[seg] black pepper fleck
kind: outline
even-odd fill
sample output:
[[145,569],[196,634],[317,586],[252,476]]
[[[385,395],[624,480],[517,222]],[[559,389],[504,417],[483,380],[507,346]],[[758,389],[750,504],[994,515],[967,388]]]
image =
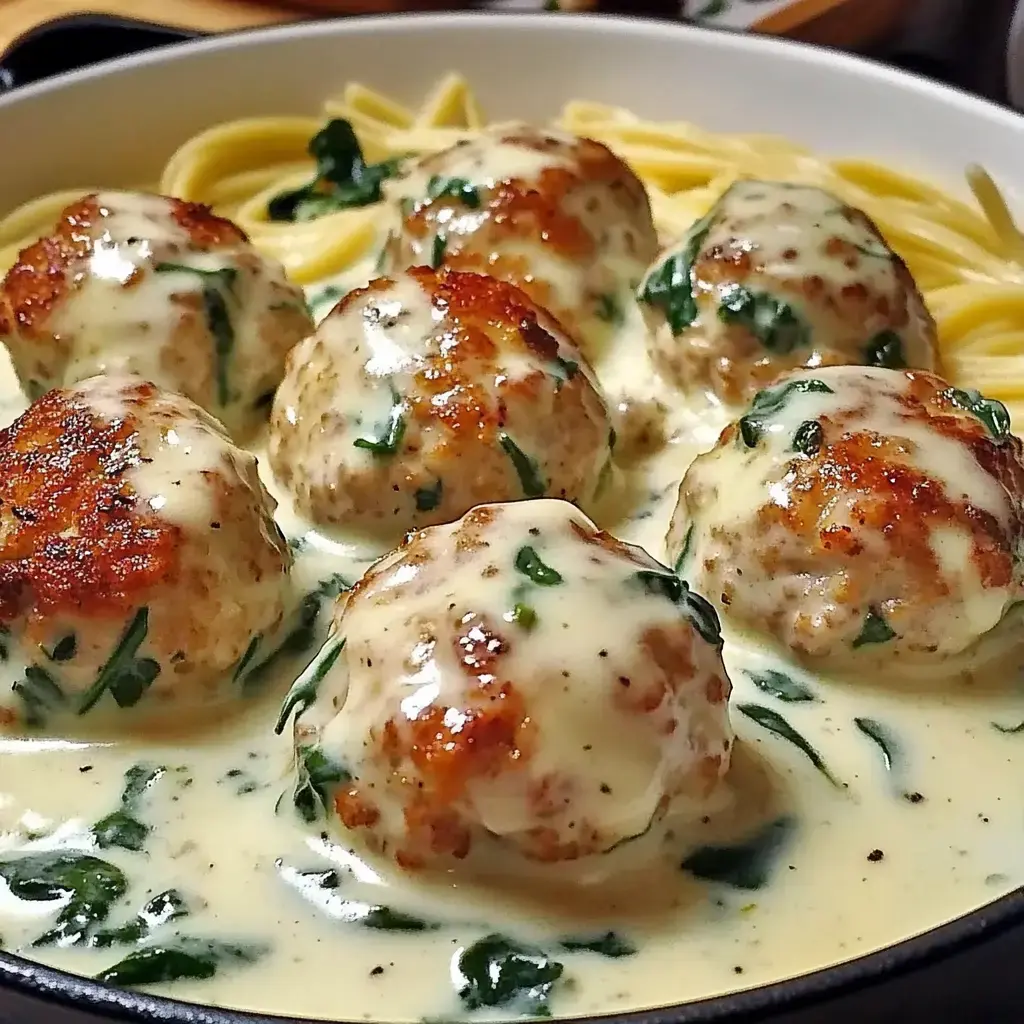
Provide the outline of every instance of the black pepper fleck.
[[880,862],[884,857],[884,852],[879,849],[874,849],[867,856],[868,861],[875,863]]
[[93,765],[84,765],[79,767],[79,771],[82,773],[86,773],[93,770]]
[[600,792],[603,794],[610,794],[612,791],[610,786],[606,783],[602,783],[600,786]]
[[370,972],[370,976],[378,976],[384,973],[384,967],[381,965],[376,965]]
[[916,791],[911,793],[905,793],[904,797],[910,804],[917,804],[922,802],[926,799],[921,793]]

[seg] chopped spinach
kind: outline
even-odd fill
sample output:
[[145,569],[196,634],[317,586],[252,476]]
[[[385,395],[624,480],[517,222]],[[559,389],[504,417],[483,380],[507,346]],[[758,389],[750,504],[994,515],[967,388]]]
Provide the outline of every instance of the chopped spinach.
[[139,820],[137,815],[142,797],[166,771],[165,767],[142,764],[135,764],[125,774],[125,785],[121,798],[121,807],[98,821],[91,830],[97,845],[102,849],[116,847],[136,852],[142,849],[151,828]]
[[261,660],[250,667],[259,644],[264,639],[260,633],[253,639],[236,668],[235,679],[241,679],[244,690],[249,694],[255,690],[284,658],[298,655],[308,650],[316,640],[318,619],[325,601],[336,597],[350,586],[347,580],[338,573],[320,581],[318,587],[305,595],[299,603],[292,627],[277,646]]
[[1004,404],[997,400],[984,398],[979,391],[972,389],[965,390],[954,387],[949,387],[939,394],[957,408],[974,415],[983,425],[997,443],[1001,444],[1010,437],[1010,416]]
[[821,380],[813,379],[799,379],[767,388],[760,391],[755,395],[749,410],[739,421],[739,433],[745,446],[749,448],[756,447],[772,418],[782,409],[793,394],[818,393],[832,394],[834,390]]
[[329,791],[333,785],[348,781],[352,778],[342,765],[329,757],[319,748],[314,746],[300,746],[297,751],[297,779],[293,795],[293,803],[301,817],[309,824],[327,815],[330,804]]
[[233,296],[238,273],[237,269],[228,267],[215,270],[208,270],[187,265],[163,262],[155,265],[155,272],[177,272],[197,275],[202,285],[202,300],[208,328],[214,341],[215,371],[218,405],[227,406],[234,398],[230,388],[228,368],[235,341],[235,334],[228,306],[228,297]]
[[993,728],[997,731],[1006,735],[1011,735],[1024,732],[1024,720],[1016,725],[1008,726],[995,722],[991,723]]
[[682,548],[674,564],[674,570],[677,574],[681,573],[692,548],[693,539],[695,528],[695,522],[691,522],[685,534]]
[[28,901],[47,901],[66,900],[51,929],[34,941],[33,946],[78,944],[86,940],[94,927],[106,920],[113,906],[127,892],[128,884],[124,875],[116,866],[88,854],[64,851],[53,851],[0,861],[0,874],[16,898]]
[[343,288],[332,285],[328,285],[308,299],[308,305],[311,315],[316,315],[320,307],[329,303],[333,309],[335,303],[346,294]]
[[807,345],[810,340],[810,329],[793,306],[766,293],[752,292],[740,285],[734,284],[725,290],[721,297],[718,312],[718,319],[728,325],[740,326],[750,332],[769,352],[784,355]]
[[852,647],[856,649],[866,645],[885,643],[897,636],[886,621],[881,612],[873,608],[869,608],[860,632],[852,642]]
[[905,357],[901,338],[897,333],[891,330],[883,330],[874,336],[867,344],[864,351],[865,364],[869,366],[896,369],[906,368],[908,364]]
[[721,646],[722,642],[720,620],[713,606],[702,597],[690,589],[686,581],[666,569],[664,572],[649,570],[638,571],[630,579],[631,583],[643,589],[647,594],[667,599],[681,608],[701,636],[706,642],[715,646]]
[[433,269],[437,269],[441,267],[445,257],[447,246],[447,238],[445,234],[438,232],[432,240],[429,267]]
[[786,740],[799,749],[832,785],[841,789],[844,785],[832,773],[822,758],[806,739],[789,724],[784,717],[769,708],[756,704],[747,703],[737,705],[738,711],[768,731]]
[[697,319],[698,312],[694,291],[694,264],[717,215],[720,206],[716,205],[710,212],[691,227],[682,245],[664,259],[662,263],[650,272],[642,286],[638,297],[638,301],[662,309],[673,336],[678,336]]
[[579,371],[579,365],[576,361],[567,359],[557,354],[553,360],[554,367],[556,371],[553,375],[556,380],[556,391],[560,389],[561,385],[566,382],[573,380]]
[[624,312],[617,296],[610,293],[603,293],[598,297],[596,315],[598,319],[613,326],[620,326],[624,320]]
[[824,436],[823,428],[817,420],[807,420],[800,425],[794,434],[792,449],[806,456],[812,457],[820,451]]
[[234,944],[196,938],[180,937],[169,943],[144,947],[133,952],[119,962],[95,975],[96,980],[129,988],[185,980],[199,980],[211,978],[225,965],[252,964],[268,951],[265,947],[252,944]]
[[162,670],[159,663],[151,658],[137,658],[137,653],[145,640],[148,630],[148,608],[141,607],[126,628],[109,659],[100,670],[95,681],[83,697],[77,712],[82,716],[92,709],[107,691],[120,708],[134,707]]
[[441,503],[443,494],[443,482],[439,477],[433,485],[416,489],[414,496],[417,511],[424,512],[430,512],[436,510]]
[[525,631],[529,632],[536,626],[537,620],[537,612],[530,606],[521,602],[516,602],[510,612],[506,614],[505,618],[509,621],[517,625]]
[[515,569],[536,584],[542,586],[551,586],[563,583],[563,578],[559,572],[544,563],[536,551],[532,546],[523,546],[517,552],[514,563]]
[[52,661],[59,663],[74,659],[77,649],[77,640],[75,634],[71,633],[61,638],[49,652],[43,647],[44,654]]
[[546,483],[539,472],[537,463],[523,452],[507,433],[499,432],[499,444],[509,457],[518,476],[525,497],[534,498],[543,496],[546,490]]
[[315,702],[321,683],[336,662],[345,645],[345,637],[331,636],[326,642],[310,664],[298,677],[289,690],[285,698],[275,726],[275,733],[280,735],[292,714],[300,715]]
[[379,436],[371,438],[357,438],[353,443],[355,447],[367,450],[378,456],[391,456],[397,453],[406,429],[405,410],[405,400],[392,390],[393,404],[386,424],[382,429]]
[[564,972],[564,965],[538,949],[518,944],[499,934],[492,934],[457,952],[452,965],[452,975],[457,987],[457,993],[468,1011],[492,1007],[505,1007],[536,1015],[546,1015],[548,1001],[553,988]]
[[695,850],[684,859],[681,865],[683,870],[701,880],[725,885],[744,890],[758,890],[769,882],[774,866],[796,828],[795,818],[783,816],[763,827],[750,836],[736,843],[719,845],[706,845]]
[[559,946],[566,951],[575,952],[593,952],[611,958],[620,958],[633,955],[638,951],[636,946],[613,931],[609,931],[603,935],[588,937],[571,937],[563,939],[559,942]]
[[870,718],[857,717],[853,721],[859,731],[869,738],[879,749],[885,769],[890,772],[897,767],[900,755],[898,744],[893,734],[882,724]]
[[381,185],[383,181],[398,174],[402,163],[400,158],[367,165],[354,130],[347,120],[333,118],[309,141],[308,152],[316,161],[316,178],[301,188],[281,193],[270,200],[267,211],[271,221],[308,221],[338,210],[369,205],[382,199]]
[[745,673],[759,690],[782,701],[791,703],[802,702],[814,702],[819,698],[804,684],[795,680],[783,672],[768,669],[760,672],[749,671]]
[[44,669],[36,665],[28,665],[24,672],[24,678],[16,681],[12,685],[12,690],[22,702],[24,724],[32,728],[44,726],[49,713],[60,708],[67,703],[67,698],[57,681]]
[[341,879],[337,870],[329,869],[300,870],[286,865],[279,859],[275,864],[280,878],[309,902],[317,906],[331,918],[347,924],[354,924],[374,930],[404,932],[420,932],[438,929],[440,925],[390,907],[345,898],[340,892]]
[[446,177],[435,175],[429,179],[427,187],[427,199],[432,200],[447,197],[458,200],[466,207],[472,209],[478,209],[481,205],[481,198],[478,189],[465,179],[456,177]]
[[177,889],[169,889],[150,899],[140,910],[134,919],[119,927],[99,930],[92,937],[90,945],[103,948],[115,945],[131,945],[139,942],[148,937],[156,928],[189,915],[190,911],[185,899]]

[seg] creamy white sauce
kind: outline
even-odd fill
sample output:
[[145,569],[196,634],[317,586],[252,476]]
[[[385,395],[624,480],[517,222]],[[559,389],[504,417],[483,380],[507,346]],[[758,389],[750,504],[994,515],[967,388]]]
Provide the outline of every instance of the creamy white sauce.
[[[454,991],[452,960],[465,947],[493,930],[543,946],[566,966],[549,1004],[555,1016],[623,1011],[705,997],[814,970],[913,935],[988,902],[1024,882],[1020,833],[1024,737],[997,733],[992,724],[1014,725],[1024,716],[1024,701],[1007,690],[902,693],[813,680],[746,642],[727,635],[725,659],[735,688],[732,705],[754,702],[781,714],[817,750],[840,785],[833,785],[797,749],[733,710],[738,741],[730,782],[736,800],[704,826],[707,843],[735,839],[784,816],[796,823],[763,888],[753,891],[699,883],[673,864],[633,871],[596,887],[570,884],[572,869],[527,885],[480,887],[455,875],[426,883],[362,861],[292,812],[291,738],[274,736],[273,725],[293,672],[284,671],[246,713],[211,737],[177,745],[86,745],[46,739],[0,739],[0,857],[56,847],[90,849],[88,825],[117,808],[125,770],[139,761],[167,767],[142,801],[138,816],[153,828],[142,853],[106,849],[97,854],[121,866],[132,883],[109,922],[127,921],[153,894],[177,886],[192,907],[191,916],[165,927],[168,931],[268,947],[257,966],[231,965],[211,980],[164,985],[156,990],[180,999],[296,1016],[408,1021],[464,1015]],[[669,444],[654,459],[621,472],[618,486],[594,513],[599,525],[665,559],[664,540],[679,481],[693,455],[708,448],[728,417],[724,410],[691,410],[658,386],[647,360],[638,315],[629,310],[624,328],[597,371],[616,400],[662,401]],[[120,959],[128,949],[28,948],[54,917],[51,905],[15,900],[0,881],[0,929],[6,949],[79,973],[93,974]],[[374,552],[308,531],[283,504],[277,516],[287,536],[301,538],[294,575],[301,591],[336,572],[352,580],[364,570]],[[383,905],[441,923],[440,930],[421,933],[376,931],[352,922],[349,899]],[[612,960],[591,952],[559,952],[559,937],[602,934],[613,929],[637,947],[635,955]],[[746,672],[782,669],[813,690],[815,701],[785,704],[757,689]],[[286,883],[288,868],[338,870],[339,888],[315,892],[319,907]],[[885,772],[879,749],[854,723],[855,717],[883,723],[901,746],[893,771]],[[8,419],[24,405],[8,370],[1,393]],[[359,283],[362,267],[344,283]]]

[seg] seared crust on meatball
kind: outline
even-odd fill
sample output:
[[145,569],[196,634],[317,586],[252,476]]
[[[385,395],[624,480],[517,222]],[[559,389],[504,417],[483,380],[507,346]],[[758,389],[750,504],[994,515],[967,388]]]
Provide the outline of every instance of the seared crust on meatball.
[[1007,643],[1016,646],[1007,614],[1024,593],[1024,447],[1009,431],[1009,418],[1003,406],[925,372],[843,367],[793,373],[759,394],[745,416],[725,429],[715,449],[695,461],[683,481],[669,534],[670,554],[733,623],[766,634],[807,661],[843,670],[880,661],[896,676],[922,668],[934,676],[964,671]]
[[386,271],[419,265],[440,266],[486,274],[517,285],[589,343],[603,320],[608,321],[627,290],[633,287],[656,252],[657,241],[645,188],[631,170],[602,143],[520,124],[487,130],[480,137],[424,158],[403,178],[388,184],[388,195],[398,206],[402,224],[384,249]]
[[398,538],[408,529],[452,520],[480,502],[552,495],[586,503],[593,498],[608,463],[613,436],[604,402],[583,356],[558,322],[515,287],[479,275],[414,268],[392,279],[384,278],[348,295],[319,326],[315,335],[294,350],[272,412],[269,457],[277,479],[289,490],[299,511],[319,524],[349,526]]
[[285,353],[313,329],[301,291],[287,283],[280,266],[258,254],[240,229],[203,206],[165,197],[130,193],[104,193],[88,196],[64,210],[52,234],[25,249],[0,286],[0,338],[10,350],[22,385],[31,398],[100,372],[136,372],[167,389],[183,393],[219,417],[235,432],[251,431],[265,417],[271,395],[282,374]]
[[711,211],[654,262],[638,292],[649,326],[649,349],[656,367],[666,380],[687,393],[707,393],[730,404],[744,404],[783,371],[801,367],[855,364],[893,368],[912,367],[933,370],[937,365],[935,325],[907,267],[889,248],[875,224],[865,214],[822,189],[793,183],[743,180],[731,185]]
[[290,551],[272,519],[274,504],[259,482],[254,458],[231,443],[220,425],[184,397],[167,394],[137,377],[94,377],[69,390],[49,392],[0,435],[0,624],[9,660],[25,665],[25,676],[0,698],[0,723],[21,727],[175,730],[241,696],[231,674],[256,637],[271,637],[283,623],[289,606]]
[[[731,742],[726,705],[731,686],[721,660],[717,619],[710,606],[644,552],[597,530],[578,510],[563,502],[542,500],[477,507],[455,523],[412,533],[402,547],[373,566],[337,606],[332,636],[309,671],[321,679],[316,697],[301,707],[295,726],[300,782],[311,754],[341,768],[327,808],[359,841],[407,869],[448,865],[497,840],[527,860],[547,863],[588,857],[627,842],[673,814],[676,825],[700,815],[728,766]],[[286,716],[307,684],[300,678],[285,709]]]

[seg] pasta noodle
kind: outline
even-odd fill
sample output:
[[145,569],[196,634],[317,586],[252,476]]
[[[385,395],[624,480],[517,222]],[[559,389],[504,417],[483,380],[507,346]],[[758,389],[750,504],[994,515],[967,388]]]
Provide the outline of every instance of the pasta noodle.
[[[685,122],[648,122],[620,107],[579,100],[566,103],[555,123],[563,129],[604,142],[631,166],[647,186],[658,231],[664,242],[681,235],[739,177],[787,180],[821,186],[868,213],[913,273],[938,324],[942,372],[961,386],[974,387],[1007,403],[1016,424],[1024,428],[1024,242],[994,182],[980,167],[966,169],[975,203],[961,201],[936,186],[870,160],[821,158],[798,144],[771,136],[716,133]],[[208,205],[237,222],[258,248],[280,260],[294,281],[305,286],[337,274],[372,253],[378,233],[375,207],[347,209],[296,224],[270,221],[266,207],[270,197],[308,182],[314,169],[306,145],[323,124],[317,117],[265,117],[240,120],[211,127],[184,144],[169,160],[155,190]],[[325,114],[350,121],[369,161],[442,150],[487,124],[470,86],[459,74],[448,74],[414,111],[359,83],[348,84],[341,96],[325,102]],[[89,189],[82,188],[33,199],[0,220],[0,272],[13,263],[20,248],[50,230],[59,210]]]

